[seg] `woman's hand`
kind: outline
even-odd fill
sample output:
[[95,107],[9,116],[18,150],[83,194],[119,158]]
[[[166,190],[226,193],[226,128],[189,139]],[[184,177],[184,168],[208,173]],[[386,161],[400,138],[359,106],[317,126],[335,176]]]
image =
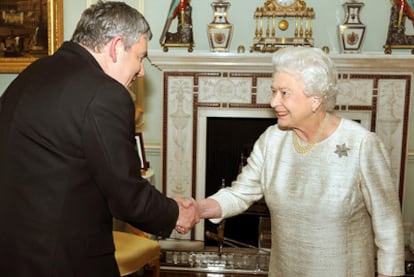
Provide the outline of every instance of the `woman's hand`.
[[184,234],[194,227],[195,224],[199,223],[200,219],[198,205],[194,198],[188,198],[184,199],[180,197],[175,197],[174,199],[179,207],[179,215],[176,224],[176,229],[178,233]]

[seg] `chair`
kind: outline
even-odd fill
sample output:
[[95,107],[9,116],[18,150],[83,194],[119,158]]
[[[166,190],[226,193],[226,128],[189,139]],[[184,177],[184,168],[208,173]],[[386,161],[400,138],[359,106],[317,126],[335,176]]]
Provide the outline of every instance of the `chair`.
[[115,256],[121,276],[126,276],[137,272],[144,268],[144,276],[148,276],[159,277],[160,273],[160,244],[157,242],[149,238],[148,234],[137,229],[131,226],[128,226],[133,233],[130,233],[118,231],[113,231],[114,242],[115,246]]

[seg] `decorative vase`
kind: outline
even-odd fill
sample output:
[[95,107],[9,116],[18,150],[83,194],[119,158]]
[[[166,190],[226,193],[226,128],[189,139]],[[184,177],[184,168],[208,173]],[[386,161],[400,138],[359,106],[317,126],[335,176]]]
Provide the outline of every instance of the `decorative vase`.
[[360,2],[353,0],[351,2],[347,2],[343,4],[346,12],[345,20],[343,24],[339,25],[340,43],[342,53],[361,53],[361,48],[365,35],[366,26],[360,20],[360,11],[364,4]]
[[233,31],[233,25],[228,22],[227,17],[227,11],[230,6],[230,3],[223,0],[218,0],[220,1],[210,3],[214,11],[214,17],[212,22],[208,26],[208,35],[210,46],[210,50],[213,52],[228,52]]

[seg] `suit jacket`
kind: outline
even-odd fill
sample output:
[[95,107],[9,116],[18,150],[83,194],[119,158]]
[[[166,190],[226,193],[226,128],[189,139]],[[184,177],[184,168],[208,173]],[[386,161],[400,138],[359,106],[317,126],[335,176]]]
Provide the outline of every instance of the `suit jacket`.
[[114,247],[112,235],[112,218],[116,217],[152,234],[168,236],[174,227],[178,216],[178,207],[174,200],[165,197],[140,175],[140,168],[134,135],[134,104],[127,90],[118,82],[105,74],[92,55],[76,43],[66,41],[55,54],[34,62],[13,81],[2,96],[0,102],[0,247],[2,254],[0,261],[0,276],[20,277],[75,276],[119,276],[114,254]]

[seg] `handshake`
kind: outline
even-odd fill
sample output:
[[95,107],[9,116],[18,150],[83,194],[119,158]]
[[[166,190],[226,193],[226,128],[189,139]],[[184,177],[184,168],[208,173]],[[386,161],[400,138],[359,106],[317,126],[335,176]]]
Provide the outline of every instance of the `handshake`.
[[201,209],[199,203],[195,199],[191,198],[186,198],[176,197],[173,199],[177,202],[179,209],[179,215],[176,224],[176,231],[181,234],[184,234],[191,230],[194,226],[196,224],[200,222],[201,214]]
[[200,222],[200,219],[209,218],[220,218],[222,213],[220,204],[215,200],[211,198],[207,198],[195,201],[197,200],[191,198],[187,198],[175,197],[174,199],[177,203],[179,207],[179,215],[176,224],[176,229],[178,233],[185,234],[194,227],[194,225]]

